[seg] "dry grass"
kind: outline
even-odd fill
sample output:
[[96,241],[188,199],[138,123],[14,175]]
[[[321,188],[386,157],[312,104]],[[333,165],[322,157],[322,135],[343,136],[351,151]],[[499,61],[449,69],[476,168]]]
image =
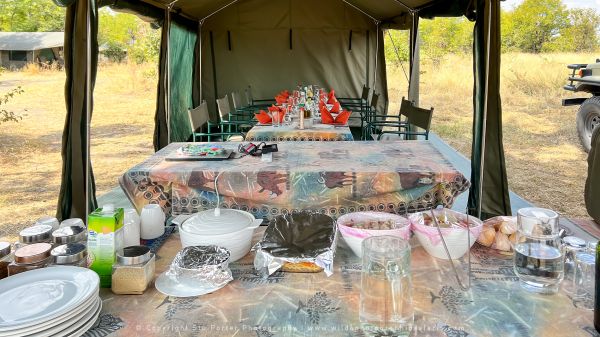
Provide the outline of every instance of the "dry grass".
[[[64,87],[65,73],[54,69],[40,69],[36,67],[29,67],[19,72],[6,72],[0,75],[0,94],[19,85],[26,91],[21,95],[16,97],[5,107],[24,116],[20,123],[8,123],[0,125],[0,170],[1,174],[0,189],[0,238],[13,234],[42,215],[55,213],[61,173],[61,139],[65,118]],[[156,72],[151,65],[133,66],[123,65],[100,65],[95,90],[95,105],[92,123],[92,160],[99,196],[117,186],[117,178],[131,166],[153,153],[152,138],[156,91]]]
[[[576,107],[562,108],[559,100],[570,95],[561,89],[567,74],[566,64],[591,62],[595,59],[594,55],[557,54],[545,55],[507,54],[503,56],[502,83],[504,138],[510,186],[518,194],[538,205],[553,208],[570,217],[587,217],[583,201],[583,187],[587,173],[586,156],[579,145],[575,127]],[[31,67],[19,72],[6,72],[0,75],[0,94],[20,85],[26,91],[11,101],[6,108],[25,115],[21,122],[0,125],[0,191],[0,238],[14,233],[40,216],[54,213],[60,184],[61,165],[60,148],[65,115],[63,92],[65,76],[60,70]],[[129,168],[152,153],[153,116],[155,111],[156,71],[151,65],[137,66],[124,64],[100,66],[95,92],[95,106],[92,127],[92,158],[99,196],[117,185],[117,178]],[[439,66],[426,63],[422,65],[421,106],[435,106],[433,130],[465,155],[470,154],[472,113],[472,69],[470,57],[452,55],[442,59]],[[399,68],[390,67],[388,76],[392,112],[397,110],[399,100],[406,92],[406,81]]]
[[[510,189],[536,205],[554,209],[568,217],[588,217],[584,204],[583,193],[587,170],[587,155],[581,148],[576,130],[575,118],[577,107],[561,107],[561,98],[575,96],[562,89],[568,74],[567,64],[593,62],[596,54],[505,54],[502,58],[501,91],[503,105],[504,141]],[[435,106],[432,130],[465,155],[470,156],[472,133],[472,90],[473,82],[471,56],[450,55],[444,58],[438,67],[425,63],[421,68],[421,106]],[[400,69],[395,68],[390,71],[388,78],[391,102],[398,102],[406,92],[406,81]],[[397,111],[397,103],[392,110]]]

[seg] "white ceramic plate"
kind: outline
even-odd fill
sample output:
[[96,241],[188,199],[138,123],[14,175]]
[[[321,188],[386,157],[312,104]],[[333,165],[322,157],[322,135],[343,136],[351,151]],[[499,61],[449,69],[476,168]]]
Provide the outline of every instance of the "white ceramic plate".
[[52,337],[61,337],[65,336],[70,337],[79,337],[83,335],[91,328],[92,328],[97,321],[102,309],[102,301],[100,301],[100,305],[96,311],[87,322],[83,323],[78,329],[72,332],[68,335],[64,333],[59,333]]
[[24,328],[43,323],[72,311],[96,293],[99,285],[99,278],[96,273],[86,268],[67,266],[61,266],[34,270],[12,276],[0,281],[0,331],[5,332]]
[[217,287],[213,288],[209,287],[203,287],[198,281],[190,279],[183,278],[183,277],[179,279],[179,282],[175,282],[170,279],[164,272],[163,274],[159,275],[155,282],[155,286],[157,290],[165,295],[169,296],[178,297],[193,297],[202,295],[214,292],[223,287]]
[[55,319],[31,326],[28,326],[22,329],[13,330],[5,332],[0,332],[0,337],[18,337],[29,334],[40,332],[54,327],[62,324],[73,319],[74,317],[78,317],[84,314],[92,308],[96,303],[98,297],[97,295],[91,297],[85,302],[81,305],[69,313]]
[[53,327],[53,328],[36,333],[25,336],[27,337],[43,337],[64,336],[79,329],[95,316],[97,317],[96,313],[99,313],[102,307],[102,300],[98,297],[96,297],[93,306],[89,307],[88,310],[83,312],[79,315],[67,321],[60,325]]

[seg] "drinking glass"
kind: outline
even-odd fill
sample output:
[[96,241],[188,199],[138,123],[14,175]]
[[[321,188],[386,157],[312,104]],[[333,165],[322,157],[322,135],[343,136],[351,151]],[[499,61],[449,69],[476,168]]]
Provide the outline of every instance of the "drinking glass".
[[561,249],[561,242],[558,223],[558,214],[551,210],[533,207],[518,209],[518,228],[515,247],[514,262],[514,270],[520,281],[521,286],[528,291],[544,294],[553,294],[557,292],[564,275],[564,255]]
[[279,111],[273,111],[269,114],[271,114],[272,124],[273,127],[279,127],[280,123],[279,116],[280,116]]
[[411,268],[410,270],[411,256],[410,246],[407,241],[395,236],[375,236],[365,239],[362,243],[363,254],[362,259],[361,288],[359,317],[363,329],[367,331],[392,331],[395,336],[410,336],[414,319],[414,312],[412,302]]
[[575,295],[578,300],[578,307],[590,310],[594,310],[595,290],[595,255],[587,252],[579,252],[575,254],[575,266],[573,287]]

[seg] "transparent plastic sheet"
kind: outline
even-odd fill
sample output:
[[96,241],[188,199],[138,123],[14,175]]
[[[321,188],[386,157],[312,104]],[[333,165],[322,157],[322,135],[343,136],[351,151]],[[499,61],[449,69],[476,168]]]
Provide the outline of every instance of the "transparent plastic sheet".
[[212,287],[222,287],[233,279],[231,271],[228,266],[229,264],[230,252],[225,248],[213,245],[208,246],[190,246],[183,249],[177,253],[166,274],[170,279],[177,280],[181,277],[198,281]]
[[262,240],[253,247],[256,253],[254,263],[255,268],[263,277],[267,277],[282,267],[285,262],[292,263],[311,262],[324,269],[327,276],[333,275],[333,261],[335,252],[337,233],[337,227],[334,219],[323,214],[304,211],[296,213],[277,216],[271,222],[266,230]]

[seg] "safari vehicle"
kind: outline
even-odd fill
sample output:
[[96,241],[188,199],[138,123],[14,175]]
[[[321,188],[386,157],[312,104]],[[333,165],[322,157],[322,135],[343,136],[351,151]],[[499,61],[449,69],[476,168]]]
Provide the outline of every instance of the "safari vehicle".
[[593,95],[592,97],[574,98],[567,98],[562,100],[562,106],[580,105],[577,115],[577,129],[582,145],[587,153],[591,146],[591,138],[593,130],[600,125],[600,59],[596,59],[596,63],[588,64],[569,64],[567,68],[572,70],[572,74],[569,78],[569,83],[563,87],[566,90],[576,92],[585,92]]

